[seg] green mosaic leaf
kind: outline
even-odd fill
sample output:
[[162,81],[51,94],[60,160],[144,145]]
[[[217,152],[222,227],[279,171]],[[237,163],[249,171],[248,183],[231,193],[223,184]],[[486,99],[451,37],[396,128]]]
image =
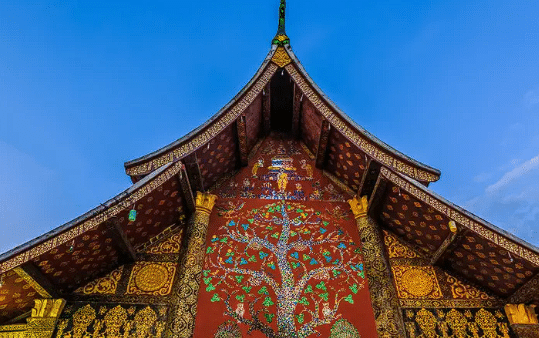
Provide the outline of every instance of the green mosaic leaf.
[[245,295],[236,295],[235,297],[238,301],[243,303],[245,298]]
[[211,246],[207,248],[206,252],[207,254],[215,252],[214,251],[213,246],[212,248]]
[[210,284],[206,287],[206,291],[210,292],[216,289],[213,285],[214,284]]
[[299,324],[302,324],[304,321],[304,314],[302,313],[297,315],[296,314],[296,318]]
[[297,208],[299,209],[296,209],[297,214],[298,213],[302,213],[303,211],[304,210]]
[[270,305],[274,305],[274,303],[271,299],[270,297],[266,297],[263,302],[262,304],[267,307],[272,306]]
[[206,277],[209,275],[210,271],[211,270],[203,270],[203,276]]
[[307,306],[308,305],[310,304],[306,297],[305,296],[301,298],[298,302],[299,303]]
[[225,237],[221,239],[220,242],[225,243],[227,243],[228,239],[229,238]]
[[266,319],[267,322],[270,323],[272,322],[275,315],[276,314],[264,313],[264,315]]
[[250,262],[257,262],[256,258],[253,254],[248,260]]
[[249,293],[251,291],[252,287],[250,286],[245,286],[241,288],[247,293]]
[[269,295],[268,290],[267,292],[267,288],[268,287],[264,286],[258,291],[258,294],[262,294]]
[[279,237],[279,233],[277,232],[273,234],[272,233],[271,237],[274,238],[278,239]]
[[356,284],[352,284],[354,285],[349,286],[349,289],[355,294],[357,294],[358,290],[358,285]]
[[248,222],[252,224],[254,222],[254,218],[250,218],[252,219],[247,219]]
[[214,294],[212,298],[211,297],[211,302],[217,302],[221,300],[221,299],[218,294]]
[[323,221],[322,224],[325,228],[327,225],[329,225],[329,222],[325,221]]
[[302,259],[303,257],[303,261],[305,261],[311,259],[311,257],[309,255],[303,254]]
[[319,294],[318,296],[323,299],[323,300],[328,301],[328,296],[330,295],[326,292],[327,293]]
[[346,301],[350,303],[350,304],[354,304],[354,302],[353,298],[351,294],[347,295],[344,299]]
[[242,275],[236,275],[235,278],[238,283],[241,283],[244,278],[244,276]]
[[338,270],[332,270],[333,276],[335,277],[341,274],[342,272]]
[[212,278],[213,277],[204,277],[203,280],[206,285],[207,285],[211,282]]
[[316,288],[326,291],[327,291],[327,289],[325,285],[325,283],[326,282],[322,281],[320,283],[316,285]]
[[305,289],[305,293],[309,293],[313,292],[313,289],[311,285],[308,285]]

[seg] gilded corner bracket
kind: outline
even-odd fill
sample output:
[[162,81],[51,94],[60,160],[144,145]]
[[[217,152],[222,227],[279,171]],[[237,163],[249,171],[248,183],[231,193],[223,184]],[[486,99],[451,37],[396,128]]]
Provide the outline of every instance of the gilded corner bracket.
[[166,337],[188,338],[192,336],[194,330],[200,281],[204,260],[204,250],[210,215],[216,200],[216,196],[212,194],[197,192],[196,201],[196,209],[189,224],[187,246],[181,258],[180,270],[179,274],[180,278],[174,288],[174,293],[175,303],[171,320],[167,328]]
[[399,305],[395,288],[391,279],[391,275],[389,263],[384,253],[384,247],[382,238],[376,225],[372,219],[368,216],[368,201],[366,196],[359,198],[355,197],[348,201],[356,219],[361,241],[366,274],[378,333],[379,337],[405,337],[403,320]]

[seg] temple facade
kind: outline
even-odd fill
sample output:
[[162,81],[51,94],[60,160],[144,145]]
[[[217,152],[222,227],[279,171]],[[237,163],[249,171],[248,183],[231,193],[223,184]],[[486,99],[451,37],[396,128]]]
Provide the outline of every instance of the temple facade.
[[110,200],[70,222],[0,256],[0,337],[67,337],[290,338],[324,337],[341,338],[407,337],[412,338],[451,337],[510,338],[539,337],[539,328],[535,308],[539,301],[539,250],[430,191],[428,185],[440,179],[440,171],[410,158],[374,137],[344,114],[311,79],[293,52],[285,28],[285,0],[280,1],[278,31],[271,43],[271,50],[254,76],[232,100],[205,123],[178,140],[150,154],[124,164],[133,185]]

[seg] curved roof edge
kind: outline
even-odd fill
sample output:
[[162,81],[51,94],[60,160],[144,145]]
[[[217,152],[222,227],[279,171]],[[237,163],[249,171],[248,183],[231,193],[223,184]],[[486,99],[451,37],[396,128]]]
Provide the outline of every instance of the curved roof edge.
[[[273,56],[278,47],[277,45],[273,45],[263,62],[249,82],[222,108],[205,122],[184,136],[173,142],[155,151],[136,159],[125,162],[124,165],[126,172],[129,176],[142,175],[146,174],[165,164],[182,158],[204,145],[209,139],[229,125],[236,118],[240,115],[243,111],[262,90],[277,69],[271,62]],[[239,100],[242,98],[248,98],[248,100]],[[224,114],[228,111],[233,114]]]
[[[99,206],[68,222],[36,238],[0,255],[0,274],[18,266],[48,251],[53,248],[66,243],[115,216],[122,211],[130,207],[135,203],[177,174],[181,169],[181,161],[174,164],[167,164],[156,170],[128,188]],[[147,186],[149,189],[141,189]]]
[[[306,71],[299,60],[294,54],[290,45],[286,44],[284,47],[295,65],[308,84],[314,91],[330,108],[334,112],[339,116],[332,116],[333,114],[325,108],[322,102],[317,106],[316,97],[310,98],[313,103],[334,127],[341,130],[346,137],[364,151],[380,162],[408,176],[421,181],[434,182],[440,178],[441,171],[420,162],[408,156],[388,145],[366,130],[354,121],[335,104],[320,88],[312,79]],[[364,144],[366,139],[372,142],[376,146],[382,149],[382,154],[372,149],[368,149],[369,144]],[[347,128],[342,128],[342,123],[339,118],[343,119],[345,123],[349,124],[352,128],[347,130]],[[305,89],[294,78],[294,74],[290,74],[298,86],[307,94]],[[350,129],[357,131],[361,135],[353,135],[355,131]],[[390,154],[383,154],[384,150]],[[286,70],[290,72],[288,65]],[[388,159],[387,155],[393,158]],[[406,164],[409,163],[412,167]]]
[[508,251],[539,266],[539,248],[494,225],[488,222],[446,199],[421,184],[413,179],[389,169],[385,168],[381,168],[380,174],[388,180],[418,199],[422,201],[454,221],[482,237],[498,245]]

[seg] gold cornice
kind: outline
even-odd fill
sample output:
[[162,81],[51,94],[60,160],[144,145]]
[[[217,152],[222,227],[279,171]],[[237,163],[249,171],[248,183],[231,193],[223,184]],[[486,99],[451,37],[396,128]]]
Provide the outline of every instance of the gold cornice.
[[446,216],[451,220],[468,229],[480,236],[510,252],[536,265],[539,265],[539,255],[531,250],[520,245],[514,241],[503,236],[486,226],[481,224],[459,211],[427,193],[425,190],[414,185],[390,170],[386,168],[382,167],[379,173],[388,180],[413,196]]
[[232,107],[213,122],[209,126],[192,137],[174,149],[167,152],[147,162],[126,169],[126,173],[131,176],[146,174],[151,171],[176,160],[184,157],[188,154],[194,151],[218,134],[231,124],[255,99],[262,91],[278,68],[275,64],[270,63],[264,72],[240,100],[236,101]]
[[7,271],[21,265],[38,256],[52,249],[68,242],[108,220],[123,211],[133,206],[136,202],[145,197],[178,173],[181,168],[181,162],[176,162],[156,177],[139,188],[134,192],[127,196],[122,200],[79,225],[74,226],[70,229],[38,245],[11,258],[0,264],[0,273]]
[[288,72],[296,84],[315,107],[331,124],[335,128],[347,138],[363,152],[382,164],[417,180],[429,182],[437,181],[439,176],[433,174],[406,163],[399,159],[394,155],[389,153],[380,146],[371,141],[366,137],[359,134],[355,129],[351,127],[339,116],[333,112],[315,90],[311,88],[310,84],[305,79],[302,75],[291,63],[284,67]]

